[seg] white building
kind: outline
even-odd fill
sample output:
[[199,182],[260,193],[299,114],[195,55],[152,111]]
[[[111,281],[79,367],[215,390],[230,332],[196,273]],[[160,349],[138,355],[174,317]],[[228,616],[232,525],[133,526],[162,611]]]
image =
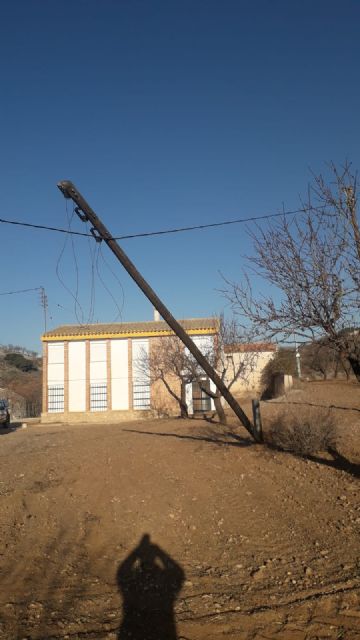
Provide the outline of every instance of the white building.
[[[155,385],[151,385],[142,367],[138,365],[140,355],[150,351],[160,337],[174,335],[166,323],[162,320],[145,322],[81,325],[64,325],[47,332],[42,336],[43,348],[43,403],[42,422],[49,422],[111,422],[148,415],[155,407],[159,392]],[[205,350],[218,332],[218,322],[216,318],[183,319],[180,323],[201,350]],[[185,392],[190,414],[193,408],[193,389],[191,385]]]

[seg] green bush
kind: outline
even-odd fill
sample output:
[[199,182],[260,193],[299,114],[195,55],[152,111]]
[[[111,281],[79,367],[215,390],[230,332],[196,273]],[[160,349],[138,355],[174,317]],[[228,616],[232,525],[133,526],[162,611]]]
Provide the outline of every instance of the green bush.
[[10,365],[15,367],[20,370],[24,372],[32,371],[36,371],[37,368],[32,361],[26,358],[22,355],[18,353],[8,353],[4,358],[5,362],[6,362]]

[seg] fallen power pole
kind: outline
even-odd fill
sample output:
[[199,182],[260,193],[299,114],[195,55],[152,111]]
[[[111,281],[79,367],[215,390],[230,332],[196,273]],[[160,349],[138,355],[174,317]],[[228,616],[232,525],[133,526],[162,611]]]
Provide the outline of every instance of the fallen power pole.
[[76,205],[75,211],[81,220],[85,222],[89,221],[92,225],[91,232],[97,242],[104,241],[115,255],[129,274],[165,321],[191,353],[201,367],[213,382],[234,412],[255,441],[261,442],[261,434],[255,426],[255,429],[247,416],[214,369],[198,348],[191,338],[162,302],[131,261],[92,209],[79,192],[71,181],[61,181],[57,185],[66,199],[72,199]]

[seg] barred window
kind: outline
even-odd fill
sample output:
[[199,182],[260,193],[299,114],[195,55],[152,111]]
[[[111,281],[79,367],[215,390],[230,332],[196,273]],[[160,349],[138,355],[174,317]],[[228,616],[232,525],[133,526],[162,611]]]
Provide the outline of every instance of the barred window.
[[50,385],[48,388],[48,412],[64,412],[64,385]]
[[107,411],[107,384],[96,384],[92,383],[90,386],[90,411]]
[[133,409],[144,410],[150,409],[150,387],[149,383],[136,383],[136,381],[133,385]]

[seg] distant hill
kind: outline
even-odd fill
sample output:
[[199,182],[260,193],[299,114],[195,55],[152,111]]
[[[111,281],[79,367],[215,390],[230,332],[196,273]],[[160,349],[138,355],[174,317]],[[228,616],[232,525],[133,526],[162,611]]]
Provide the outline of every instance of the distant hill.
[[7,399],[9,401],[11,414],[13,419],[40,415],[41,411],[42,385],[42,359],[34,352],[29,351],[23,347],[16,346],[14,351],[10,350],[13,345],[0,345],[0,397]]
[[0,356],[4,355],[7,353],[16,353],[21,354],[26,357],[31,359],[38,358],[40,357],[38,353],[34,351],[28,349],[19,345],[15,345],[9,344],[6,345],[0,344]]

